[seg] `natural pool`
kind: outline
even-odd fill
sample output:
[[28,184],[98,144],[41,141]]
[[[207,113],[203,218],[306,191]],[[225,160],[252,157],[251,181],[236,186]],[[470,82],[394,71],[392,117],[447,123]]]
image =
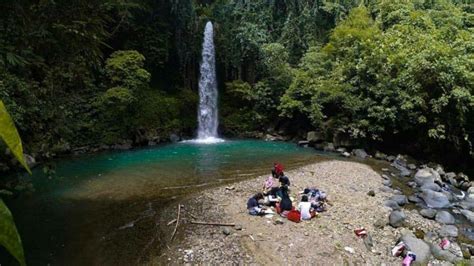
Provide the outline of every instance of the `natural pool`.
[[35,169],[33,176],[21,176],[33,184],[34,191],[20,194],[7,202],[11,209],[23,240],[28,264],[33,265],[108,265],[112,264],[121,265],[135,264],[147,252],[153,252],[153,248],[147,249],[151,237],[156,236],[158,217],[162,208],[181,196],[211,186],[258,176],[269,172],[273,163],[277,161],[282,163],[288,168],[294,168],[307,164],[323,160],[332,155],[325,155],[312,149],[301,148],[292,143],[251,140],[229,140],[221,143],[209,144],[178,143],[149,148],[82,156],[55,161],[55,175],[45,175],[41,169]]

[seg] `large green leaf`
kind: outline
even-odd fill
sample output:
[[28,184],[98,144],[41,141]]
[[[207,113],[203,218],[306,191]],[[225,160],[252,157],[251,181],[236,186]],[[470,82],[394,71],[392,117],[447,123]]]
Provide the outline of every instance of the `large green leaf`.
[[21,240],[17,230],[11,213],[7,207],[4,203],[2,199],[0,199],[0,245],[4,246],[8,252],[14,256],[18,261],[22,265],[26,265],[24,255],[24,253]]
[[31,174],[31,172],[28,166],[25,161],[23,154],[23,149],[21,140],[12,119],[8,113],[5,106],[0,99],[0,137],[6,144],[16,158],[27,171]]

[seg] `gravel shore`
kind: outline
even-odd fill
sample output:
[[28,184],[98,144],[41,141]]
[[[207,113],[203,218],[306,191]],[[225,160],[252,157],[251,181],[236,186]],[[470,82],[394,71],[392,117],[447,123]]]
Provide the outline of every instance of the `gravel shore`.
[[[310,221],[295,223],[275,215],[271,217],[254,217],[247,214],[246,203],[249,197],[260,190],[267,175],[225,186],[205,190],[181,201],[183,209],[176,239],[171,243],[159,258],[152,259],[151,264],[253,264],[284,264],[301,265],[305,264],[328,265],[359,264],[379,265],[383,262],[387,265],[399,265],[402,259],[390,256],[389,250],[394,246],[404,230],[421,230],[428,231],[440,228],[436,222],[422,218],[416,210],[405,210],[407,225],[403,228],[394,228],[387,224],[391,209],[384,206],[384,201],[394,194],[383,186],[383,178],[369,166],[355,162],[331,160],[310,165],[286,172],[292,183],[290,196],[299,200],[298,192],[307,187],[314,186],[326,192],[333,205],[326,211]],[[367,247],[362,239],[356,236],[353,230],[359,227],[365,227],[372,238],[373,245]],[[190,224],[191,220],[225,223],[235,223],[236,227],[228,227]],[[274,222],[281,218],[284,223],[279,225]],[[170,234],[174,228],[174,224],[168,225]],[[370,190],[375,192],[374,196],[367,195]]]

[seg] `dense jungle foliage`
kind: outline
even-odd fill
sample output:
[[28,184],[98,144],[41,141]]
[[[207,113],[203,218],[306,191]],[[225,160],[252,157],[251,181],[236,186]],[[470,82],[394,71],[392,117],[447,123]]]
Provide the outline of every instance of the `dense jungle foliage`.
[[460,1],[306,0],[145,0],[7,1],[0,2],[0,96],[12,116],[25,143],[26,151],[42,158],[69,152],[76,148],[128,142],[138,145],[165,139],[172,133],[184,136],[192,136],[196,127],[197,86],[203,26],[209,19],[214,23],[220,98],[220,131],[225,136],[247,136],[254,132],[273,131],[292,136],[303,136],[306,131],[316,129],[323,132],[329,142],[340,138],[349,138],[360,145],[394,148],[410,151],[425,152],[425,157],[436,155],[472,159],[474,131],[474,7],[469,0]]

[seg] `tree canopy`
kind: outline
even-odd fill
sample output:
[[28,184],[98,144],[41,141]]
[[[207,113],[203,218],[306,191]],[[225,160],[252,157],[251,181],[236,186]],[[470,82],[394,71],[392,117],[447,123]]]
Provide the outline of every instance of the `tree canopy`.
[[9,110],[30,151],[45,157],[67,152],[74,148],[124,142],[145,143],[154,136],[165,138],[171,133],[192,136],[196,127],[197,86],[203,28],[209,19],[214,24],[220,99],[221,133],[228,136],[241,136],[273,129],[297,136],[310,129],[322,130],[331,142],[332,135],[343,134],[365,144],[388,144],[396,139],[405,145],[442,154],[444,149],[472,158],[473,119],[473,7],[468,1],[456,0],[423,1],[343,0],[336,1],[304,0],[269,1],[221,0],[138,1],[133,0],[81,1],[9,1],[0,4],[5,15],[0,18],[0,96]]

